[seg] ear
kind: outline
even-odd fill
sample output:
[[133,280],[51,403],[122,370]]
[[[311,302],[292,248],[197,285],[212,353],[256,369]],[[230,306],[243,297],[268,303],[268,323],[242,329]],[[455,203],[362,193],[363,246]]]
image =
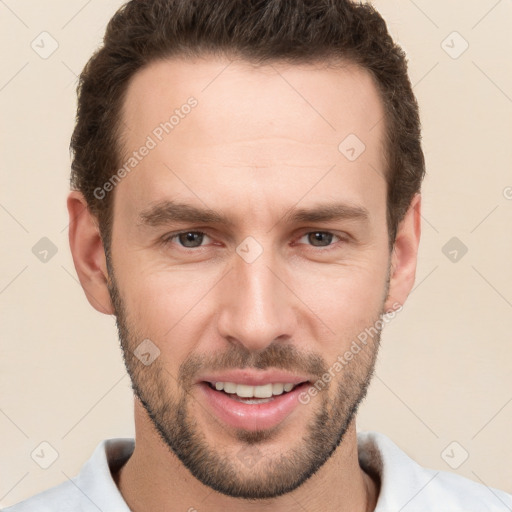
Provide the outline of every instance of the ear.
[[98,226],[96,217],[91,214],[86,201],[82,193],[77,191],[72,191],[69,195],[67,201],[70,222],[69,227],[69,242],[76,271],[89,303],[98,311],[105,314],[114,314],[114,309],[112,305],[108,288],[108,276],[105,253]]
[[388,298],[386,299],[384,312],[388,312],[398,309],[397,302],[401,307],[406,300],[414,284],[417,262],[417,256],[421,232],[421,194],[416,194],[413,198],[406,214],[398,226],[397,233],[391,256],[391,271]]

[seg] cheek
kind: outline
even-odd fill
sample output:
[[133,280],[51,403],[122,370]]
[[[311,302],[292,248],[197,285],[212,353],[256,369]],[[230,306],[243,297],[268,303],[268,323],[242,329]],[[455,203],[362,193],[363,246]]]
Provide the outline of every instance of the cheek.
[[164,272],[145,272],[131,273],[137,278],[126,279],[123,289],[123,296],[127,311],[129,323],[133,330],[154,341],[159,347],[164,358],[169,360],[170,356],[177,363],[183,360],[194,348],[204,329],[204,309],[208,304],[208,292],[214,285],[217,280],[211,280],[195,272],[168,270]]
[[385,298],[387,271],[387,258],[380,262],[375,261],[363,261],[346,266],[336,266],[323,273],[308,274],[304,272],[292,287],[307,306],[302,309],[305,318],[309,319],[308,329],[316,334],[315,350],[319,350],[329,366],[333,365],[339,355],[343,355],[350,347],[353,341],[357,341],[359,335],[364,334],[368,328],[374,327],[382,311]]
[[306,268],[290,277],[290,285],[300,298],[316,312],[322,312],[333,319],[334,323],[344,322],[351,319],[354,321],[380,310],[383,304],[388,271],[386,258],[382,257],[382,261],[365,257],[358,261],[353,261],[342,264],[307,269]]

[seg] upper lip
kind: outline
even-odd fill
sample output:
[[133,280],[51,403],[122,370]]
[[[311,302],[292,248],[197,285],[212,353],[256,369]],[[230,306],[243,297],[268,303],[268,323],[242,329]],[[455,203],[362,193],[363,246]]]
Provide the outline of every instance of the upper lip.
[[204,381],[212,383],[219,382],[230,382],[238,384],[257,386],[273,383],[287,383],[298,384],[310,381],[308,376],[292,374],[281,370],[266,370],[258,371],[246,369],[238,369],[224,372],[205,374],[200,377],[197,382],[202,382]]

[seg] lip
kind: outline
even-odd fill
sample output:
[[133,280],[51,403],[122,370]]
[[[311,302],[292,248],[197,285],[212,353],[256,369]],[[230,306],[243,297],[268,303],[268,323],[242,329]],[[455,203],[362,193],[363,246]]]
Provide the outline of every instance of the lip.
[[198,384],[204,381],[213,383],[218,382],[232,382],[238,384],[242,384],[256,386],[271,383],[291,383],[295,385],[305,382],[308,382],[312,379],[308,376],[295,375],[281,370],[271,370],[257,371],[246,369],[238,369],[227,372],[206,374],[195,382]]
[[[226,393],[212,389],[208,383],[203,381],[198,383],[201,394],[200,400],[206,403],[207,408],[222,422],[232,427],[251,431],[260,430],[266,430],[277,426],[287,418],[301,404],[298,399],[301,392],[309,386],[309,382],[304,382],[289,392],[274,397],[271,401],[259,404],[249,404],[237,401],[231,398]],[[228,383],[234,380],[227,380]]]

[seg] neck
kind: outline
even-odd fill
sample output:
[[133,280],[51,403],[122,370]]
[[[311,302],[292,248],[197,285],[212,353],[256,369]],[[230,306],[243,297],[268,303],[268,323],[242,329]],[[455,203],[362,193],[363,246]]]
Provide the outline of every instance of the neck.
[[370,512],[375,510],[380,484],[362,470],[358,462],[357,439],[354,419],[346,432],[342,442],[326,463],[310,478],[295,490],[277,498],[253,501],[229,497],[213,490],[194,478],[159,436],[139,403],[135,399],[135,412],[136,442],[133,454],[123,467],[114,475],[114,479],[125,501],[133,512],[144,512],[153,510],[182,511],[207,510],[211,512],[224,512],[228,510],[236,510],[240,512],[249,512],[271,510],[275,512],[318,512],[328,510],[335,510],[341,512]]

